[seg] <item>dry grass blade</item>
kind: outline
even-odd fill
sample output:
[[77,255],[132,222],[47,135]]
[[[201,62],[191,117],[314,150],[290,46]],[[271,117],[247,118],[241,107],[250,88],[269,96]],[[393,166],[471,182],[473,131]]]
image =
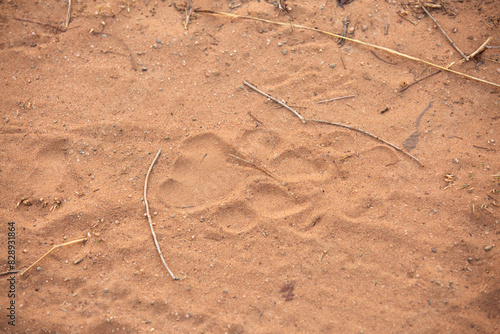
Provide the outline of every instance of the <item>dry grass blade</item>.
[[153,225],[149,209],[149,206],[147,198],[147,187],[150,174],[155,163],[161,153],[161,149],[160,149],[154,159],[151,165],[150,166],[145,179],[144,192],[144,201],[146,209],[146,212],[151,231],[154,241],[156,248],[163,263],[165,267],[171,276],[173,280],[178,280],[179,278],[175,276],[169,268],[163,256],[158,243],[153,227]]
[[86,238],[82,238],[75,240],[58,245],[54,246],[46,253],[37,260],[27,268],[23,270],[20,274],[21,276],[30,269],[38,263],[47,256],[53,251],[58,248],[70,245],[81,242],[84,242],[88,239]]
[[500,87],[500,84],[499,84],[475,77],[467,74],[452,70],[446,67],[442,66],[423,60],[419,58],[404,54],[400,52],[384,47],[354,39],[319,29],[297,24],[268,20],[249,16],[245,16],[228,13],[209,10],[205,10],[197,9],[196,12],[198,13],[216,16],[228,17],[232,19],[244,19],[268,23],[271,24],[313,31],[335,37],[340,38],[359,44],[384,51],[408,59],[425,64],[429,66],[473,80],[497,87]]

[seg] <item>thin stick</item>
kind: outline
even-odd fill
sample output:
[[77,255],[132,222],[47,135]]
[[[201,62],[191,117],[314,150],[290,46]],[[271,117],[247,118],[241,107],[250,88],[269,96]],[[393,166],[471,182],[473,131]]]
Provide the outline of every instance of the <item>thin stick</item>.
[[94,30],[92,28],[91,32],[92,34],[97,35],[105,35],[113,37],[120,41],[126,48],[128,50],[133,68],[134,71],[137,71],[137,68],[134,59],[133,54],[131,50],[125,42],[120,38],[116,36],[112,35],[108,33],[92,31]]
[[253,118],[258,124],[264,125],[263,122],[262,122],[254,116],[249,112],[246,113]]
[[8,271],[0,273],[0,276],[15,274],[19,272],[21,270],[15,270],[13,271]]
[[325,124],[335,126],[346,128],[353,131],[359,132],[375,139],[401,152],[417,162],[420,166],[424,166],[418,159],[406,151],[377,136],[363,130],[351,127],[350,126],[338,123],[321,120],[307,119],[307,121]]
[[398,15],[405,20],[409,22],[415,26],[417,26],[417,23],[416,23],[405,17],[402,13],[398,12],[397,13]]
[[[350,22],[349,18],[349,15],[345,18],[342,33],[341,35],[344,37],[345,37],[347,33],[347,29]],[[338,42],[339,46],[342,47],[345,42],[345,39],[341,38],[343,39],[339,39]]]
[[335,37],[342,38],[355,43],[382,50],[389,53],[418,62],[458,75],[477,81],[485,83],[493,86],[500,87],[500,84],[487,81],[467,74],[452,70],[446,67],[435,64],[391,49],[347,37],[340,36],[340,35],[319,29],[297,24],[274,21],[259,18],[255,17],[238,15],[229,13],[197,9],[196,12],[208,15],[230,17],[233,19],[246,19],[289,27],[290,26],[300,29],[313,31]]
[[20,274],[21,276],[30,269],[38,263],[47,256],[53,251],[58,248],[70,245],[81,242],[85,242],[87,240],[86,236],[85,238],[82,238],[68,242],[58,245],[54,246],[46,253],[37,260],[27,268],[23,270]]
[[192,6],[192,2],[191,0],[186,2],[185,10],[185,14],[186,16],[184,24],[184,28],[187,29],[187,27],[190,21],[191,17],[192,10],[193,10]]
[[323,103],[334,101],[347,98],[355,97],[355,95],[347,95],[349,96],[344,96],[331,99],[319,101],[317,102],[318,104]]
[[394,62],[387,61],[381,58],[372,50],[369,51],[378,59],[388,64],[393,65],[399,65],[396,63],[392,63]]
[[68,8],[66,20],[65,25],[66,29],[69,26],[71,11],[72,0],[68,0]]
[[440,70],[426,76],[426,77],[419,79],[410,84],[409,84],[405,87],[400,90],[399,93],[401,93],[407,90],[407,89],[421,81],[422,81],[437,74],[441,72],[441,70]]
[[341,61],[344,69],[346,70],[346,67],[343,60],[342,56],[340,56]]
[[[379,137],[360,129],[353,128],[347,125],[322,120],[306,119],[301,116],[292,109],[287,106],[283,104],[287,109],[291,109],[297,117],[298,117],[302,120],[304,124],[308,121],[342,127],[345,128],[362,133],[382,142],[399,151],[405,154],[416,161],[417,161],[420,166],[424,166],[418,159],[409,153]],[[235,158],[243,161],[255,167],[263,172],[268,175],[274,178],[274,176],[267,171],[258,166],[251,163],[241,158],[235,156],[229,153],[229,155]],[[273,101],[279,101],[273,98],[272,98],[267,94],[259,90],[245,81],[244,80],[244,84],[255,90],[265,96],[269,98],[273,99]]]
[[239,157],[232,154],[229,154],[229,156],[241,161],[254,167],[265,174],[272,178],[276,180],[278,180],[274,175],[265,169],[249,161]]
[[[491,35],[479,48],[468,56],[468,58],[469,60],[475,57],[482,52],[487,48],[487,44],[489,43],[492,38]],[[462,61],[463,63],[463,60]]]
[[61,32],[66,32],[67,30],[68,29],[58,27],[58,26],[53,25],[46,23],[41,22],[27,19],[14,17],[15,20],[32,23],[37,24],[43,26],[49,27],[57,30]]
[[500,63],[499,61],[489,58],[485,57],[483,59],[493,62],[498,63]]
[[149,209],[149,206],[147,198],[147,187],[150,173],[151,173],[153,166],[161,153],[161,149],[160,148],[152,163],[150,166],[145,179],[144,192],[144,204],[145,202],[147,216],[154,242],[159,255],[165,267],[171,276],[173,280],[178,280],[179,278],[174,275],[169,268],[163,256],[158,243],[157,240],[153,227],[153,225]]
[[249,83],[245,81],[243,83],[250,88],[261,94],[275,102],[284,107],[296,115],[304,124],[306,123],[305,118],[293,109],[284,103],[274,98],[268,94],[260,90],[254,86]]
[[468,58],[458,47],[451,39],[442,28],[440,25],[433,17],[425,7],[425,5],[423,5],[420,3],[421,8],[425,11],[427,15],[431,18],[447,39],[451,46],[455,48],[462,57],[467,61],[468,61]]

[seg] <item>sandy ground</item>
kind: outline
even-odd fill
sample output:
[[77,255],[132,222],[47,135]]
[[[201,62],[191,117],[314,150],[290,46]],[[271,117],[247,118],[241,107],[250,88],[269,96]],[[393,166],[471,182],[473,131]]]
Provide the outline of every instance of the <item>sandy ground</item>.
[[[69,29],[64,29],[68,3],[61,0],[0,0],[1,123],[0,128],[0,272],[9,271],[7,238],[11,221],[15,228],[15,269],[24,269],[55,245],[87,236],[87,241],[56,250],[24,275],[15,274],[15,298],[8,298],[10,275],[2,276],[0,331],[16,333],[189,333],[500,333],[500,157],[500,88],[442,72],[399,92],[406,85],[435,72],[434,68],[350,42],[339,47],[336,38],[297,28],[198,14],[184,28],[185,14],[168,1],[73,0]],[[345,17],[349,14],[348,36],[383,46],[444,66],[456,61],[452,69],[500,84],[500,49],[487,49],[478,59],[459,65],[460,57],[429,18],[399,1],[355,1],[340,8],[335,1],[287,0],[288,15],[267,1],[197,1],[192,6],[311,26],[340,34]],[[446,11],[434,9],[431,13],[465,54],[471,54],[491,35],[490,45],[500,46],[500,1],[445,1]],[[360,128],[408,151],[424,165],[395,149],[364,134],[334,126],[301,121],[290,112],[242,84],[245,80],[287,104],[308,119],[320,119]],[[155,230],[166,261],[179,280],[173,282],[157,254],[145,214],[143,192],[146,173],[160,147],[162,151],[149,179],[148,198]],[[10,300],[15,302],[15,327],[8,325]],[[318,104],[322,100],[348,95],[356,97]],[[16,19],[28,19],[48,26]]]

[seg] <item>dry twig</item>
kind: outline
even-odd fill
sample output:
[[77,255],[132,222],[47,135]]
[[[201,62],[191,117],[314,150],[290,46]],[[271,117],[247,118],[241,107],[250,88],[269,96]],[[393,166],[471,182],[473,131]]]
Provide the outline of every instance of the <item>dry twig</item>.
[[351,127],[350,126],[339,123],[332,122],[321,120],[307,119],[307,121],[325,124],[335,126],[346,128],[353,131],[359,132],[375,139],[401,152],[417,162],[420,166],[424,166],[418,159],[406,151],[377,136],[363,130]]
[[[353,131],[356,131],[371,137],[405,154],[416,161],[420,166],[424,166],[418,159],[409,153],[402,149],[396,146],[381,138],[363,130],[354,128],[347,125],[342,124],[323,120],[306,119],[283,103],[279,102],[281,106],[282,105],[294,113],[304,124],[308,121],[308,122],[312,122],[324,124],[346,128]],[[244,81],[244,84],[255,90],[266,97],[270,98],[270,96]],[[232,155],[230,155],[236,158],[244,161],[250,164],[259,169],[265,173],[271,176],[267,171],[263,170],[259,167],[247,161]],[[272,97],[273,101],[279,101],[273,98]]]
[[65,27],[67,28],[69,26],[71,11],[72,0],[68,0],[68,9],[66,18]]
[[146,212],[151,231],[157,251],[165,267],[171,276],[173,280],[178,280],[179,278],[175,276],[169,268],[163,256],[158,243],[153,227],[153,225],[149,209],[149,206],[147,198],[147,187],[150,174],[155,163],[161,153],[161,149],[160,149],[152,162],[146,175],[144,189],[144,203],[146,208]]
[[297,112],[293,109],[284,103],[274,98],[268,94],[260,90],[254,86],[249,83],[245,81],[244,82],[245,85],[259,93],[268,98],[284,107],[293,113],[305,124],[306,122],[303,116],[302,116]]
[[398,92],[401,93],[405,91],[412,86],[418,83],[441,72],[441,70],[439,70],[435,72],[428,75],[423,78],[417,80],[412,83],[407,85]]
[[71,245],[77,243],[81,242],[85,242],[87,239],[86,237],[78,239],[58,245],[54,246],[46,253],[37,260],[32,264],[28,267],[22,271],[21,271],[20,275],[22,276],[26,272],[38,263],[47,256],[53,251],[58,248]]
[[268,171],[264,168],[257,165],[251,162],[240,157],[236,156],[232,154],[229,154],[229,156],[241,161],[254,167],[265,174],[274,179],[279,181],[272,173]]
[[0,277],[1,276],[9,275],[16,274],[21,270],[15,270],[11,271],[8,271],[0,273]]
[[[487,46],[487,44],[491,41],[492,37],[490,36],[480,47],[468,56],[467,55],[467,60],[473,59],[475,57],[486,50]],[[465,60],[461,60],[460,64],[461,63],[465,62]]]
[[369,51],[378,59],[388,64],[393,65],[397,65],[399,64],[395,63],[385,60],[381,58],[372,50]]
[[342,99],[355,97],[355,95],[347,95],[349,96],[344,96],[331,99],[319,101],[317,103],[319,104],[333,101],[340,100]]
[[426,13],[434,22],[441,31],[443,34],[447,39],[451,46],[455,48],[460,55],[461,55],[467,62],[468,58],[458,47],[451,39],[442,28],[440,25],[429,12],[425,7],[427,6],[425,5],[420,4],[421,7]]
[[67,30],[66,28],[62,28],[57,26],[46,23],[41,22],[27,19],[14,17],[15,20],[32,23],[47,27],[55,29],[61,32],[66,32]]

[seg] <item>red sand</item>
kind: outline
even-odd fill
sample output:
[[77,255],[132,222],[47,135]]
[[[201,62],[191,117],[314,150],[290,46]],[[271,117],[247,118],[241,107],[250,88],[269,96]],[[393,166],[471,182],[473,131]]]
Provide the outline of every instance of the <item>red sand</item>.
[[[56,250],[23,276],[16,275],[16,327],[8,325],[9,283],[2,276],[0,330],[16,333],[135,333],[139,332],[220,333],[498,333],[500,326],[499,234],[500,176],[500,89],[448,73],[440,73],[398,93],[403,86],[434,72],[433,68],[379,51],[349,42],[340,48],[335,39],[315,32],[198,14],[184,30],[185,15],[167,1],[74,0],[69,30],[63,32],[47,26],[13,19],[18,17],[63,27],[68,3],[60,0],[25,1],[1,0],[0,9],[1,126],[0,131],[0,271],[7,271],[8,222],[16,222],[16,269],[26,268],[53,246],[88,235],[88,242]],[[194,7],[236,13],[342,32],[344,18],[349,14],[352,37],[383,46],[445,66],[454,61],[453,69],[500,84],[499,49],[486,49],[479,63],[458,64],[461,58],[427,16],[420,16],[397,1],[354,1],[340,9],[334,1],[285,1],[292,10],[287,15],[265,1],[203,1],[195,1]],[[492,35],[491,45],[500,45],[500,3],[494,0],[444,3],[457,16],[433,9],[432,14],[466,55],[471,53]],[[425,167],[398,151],[363,134],[333,126],[301,122],[293,114],[243,85],[244,79],[287,104],[305,117],[338,122],[368,131],[404,149],[403,142]],[[142,199],[145,175],[159,148],[163,152],[151,173],[148,194],[155,230],[167,263],[180,280],[173,282],[160,261],[151,236]],[[317,105],[318,101],[347,95],[355,97]],[[411,24],[396,13],[407,9]],[[131,50],[137,68],[134,72],[127,47]]]

